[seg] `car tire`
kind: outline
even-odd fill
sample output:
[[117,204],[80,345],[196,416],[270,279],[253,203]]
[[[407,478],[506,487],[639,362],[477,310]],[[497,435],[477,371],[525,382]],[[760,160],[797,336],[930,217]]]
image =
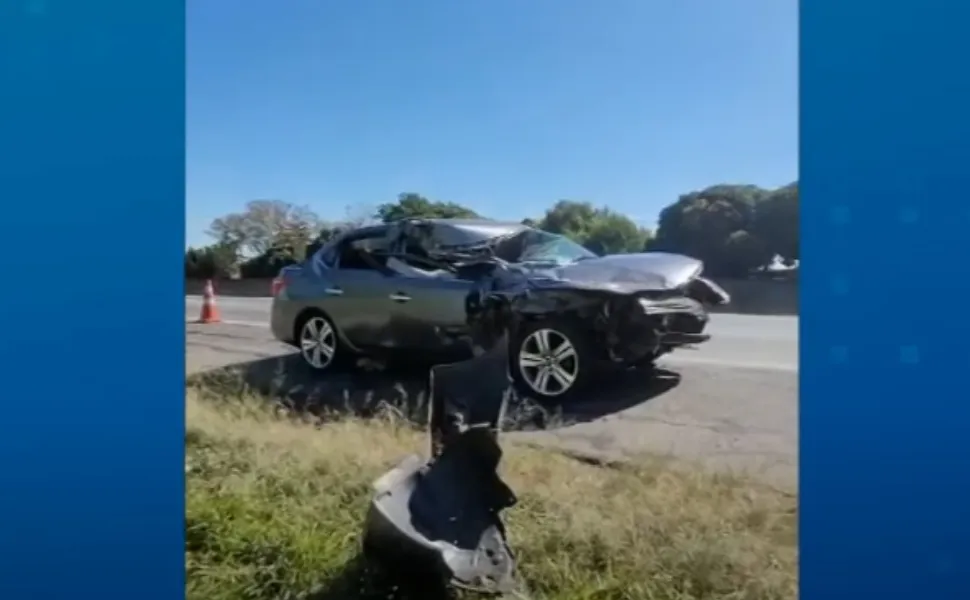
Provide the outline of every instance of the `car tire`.
[[317,372],[327,372],[346,364],[348,359],[346,350],[341,343],[335,325],[328,316],[318,311],[311,311],[301,316],[296,325],[295,330],[296,344],[303,362],[310,370]]
[[536,400],[561,402],[574,398],[577,393],[583,390],[594,376],[596,369],[594,346],[587,331],[569,319],[556,318],[539,320],[526,323],[510,340],[510,373],[519,393]]

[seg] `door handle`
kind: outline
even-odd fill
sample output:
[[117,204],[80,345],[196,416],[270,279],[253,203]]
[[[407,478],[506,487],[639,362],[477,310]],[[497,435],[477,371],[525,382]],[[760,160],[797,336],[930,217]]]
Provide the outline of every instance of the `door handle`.
[[395,293],[388,296],[392,300],[401,303],[410,301],[412,298],[406,294],[400,293]]
[[335,287],[327,288],[324,291],[325,294],[331,296],[339,296],[343,294],[343,290],[339,288]]

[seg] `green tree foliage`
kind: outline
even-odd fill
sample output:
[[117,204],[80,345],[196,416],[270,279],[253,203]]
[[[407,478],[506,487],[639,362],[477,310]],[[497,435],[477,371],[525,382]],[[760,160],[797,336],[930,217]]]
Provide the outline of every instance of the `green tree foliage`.
[[335,237],[347,227],[340,225],[330,225],[322,228],[314,239],[306,248],[306,256],[309,257],[316,253],[320,248]]
[[641,251],[652,234],[648,230],[639,226],[626,216],[607,209],[601,209],[590,227],[586,238],[582,243],[590,250],[600,255],[635,252]]
[[753,229],[764,242],[770,251],[779,256],[787,264],[791,264],[800,258],[799,248],[800,244],[799,223],[799,191],[797,183],[792,183],[770,193],[758,206]]
[[286,246],[274,246],[262,254],[242,262],[239,268],[240,274],[243,278],[268,278],[275,277],[283,267],[289,266],[301,262],[305,256],[297,249]]
[[738,277],[771,263],[776,255],[791,261],[798,259],[798,197],[797,182],[776,190],[767,190],[753,185],[718,185],[684,195],[661,211],[656,238],[646,245],[647,250],[662,250],[688,254],[704,261],[708,272],[715,275]]
[[538,221],[537,226],[546,231],[567,236],[582,243],[589,234],[589,230],[597,214],[597,210],[591,203],[566,200],[560,200],[545,212],[544,216]]
[[185,254],[185,278],[198,279],[223,278],[233,276],[238,260],[238,249],[232,243],[219,243],[200,248],[188,248]]
[[377,209],[375,217],[384,222],[389,222],[405,218],[425,217],[430,218],[481,218],[476,212],[457,203],[449,202],[432,201],[417,193],[401,193],[396,202],[382,204]]
[[[299,263],[311,256],[325,244],[348,227],[342,224],[332,224],[321,227],[312,237],[310,232],[299,231],[292,237],[283,236],[266,251],[243,262],[239,268],[242,277],[264,278],[276,276],[283,267]],[[311,236],[312,240],[307,243],[303,241]]]
[[[655,236],[625,215],[587,202],[561,200],[548,209],[540,219],[522,219],[523,224],[570,237],[598,254],[608,254],[659,250],[687,254],[704,260],[708,274],[725,277],[740,277],[769,264],[777,257],[790,264],[799,259],[799,197],[798,182],[771,191],[752,185],[717,185],[683,195],[661,211]],[[346,228],[358,227],[374,219],[385,222],[412,217],[447,218],[483,218],[472,210],[454,202],[434,201],[415,193],[402,193],[395,202],[382,204],[375,210],[349,212],[340,222],[325,223],[310,209],[275,200],[260,200],[247,203],[245,210],[214,220],[209,232],[218,242],[206,248],[190,249],[186,252],[186,275],[190,277],[219,277],[231,273],[239,262],[241,250],[251,257],[238,267],[244,277],[274,277],[282,267],[302,261]]]
[[321,220],[311,209],[279,200],[255,200],[248,203],[242,212],[230,214],[216,219],[211,223],[208,233],[220,243],[230,243],[252,255],[263,255],[275,246],[304,247],[312,241],[315,232],[320,230],[322,226]]
[[599,254],[623,253],[641,251],[650,235],[649,231],[639,226],[626,216],[604,207],[598,208],[587,202],[561,200],[548,210],[543,217],[535,225],[541,229],[566,236],[582,244],[590,250]]

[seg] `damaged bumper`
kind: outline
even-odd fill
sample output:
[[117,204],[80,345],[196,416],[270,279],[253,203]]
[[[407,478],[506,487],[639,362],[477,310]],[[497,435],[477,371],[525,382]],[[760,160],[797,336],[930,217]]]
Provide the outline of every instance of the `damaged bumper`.
[[709,340],[711,336],[703,333],[709,318],[708,314],[701,303],[690,298],[681,297],[658,300],[640,298],[639,302],[646,316],[653,322],[652,329],[652,336],[660,346],[674,347],[701,343]]

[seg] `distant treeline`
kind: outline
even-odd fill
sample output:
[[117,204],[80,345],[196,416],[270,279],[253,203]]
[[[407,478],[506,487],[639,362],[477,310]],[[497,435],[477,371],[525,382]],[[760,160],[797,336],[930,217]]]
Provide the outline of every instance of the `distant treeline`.
[[[715,277],[744,277],[779,261],[789,266],[799,261],[799,195],[797,182],[771,190],[752,185],[718,185],[683,195],[661,211],[656,231],[648,230],[621,213],[587,202],[560,200],[539,217],[522,221],[550,232],[566,235],[598,254],[650,251],[668,251],[691,255],[705,261],[706,272]],[[407,217],[429,217],[452,218],[487,217],[455,202],[431,200],[417,193],[401,193],[396,201],[387,203],[357,217],[328,222],[306,207],[278,200],[257,200],[249,202],[243,210],[214,220],[208,232],[215,242],[205,247],[188,249],[184,258],[187,278],[238,277],[274,277],[283,266],[299,262],[344,229],[372,221],[390,221]]]

